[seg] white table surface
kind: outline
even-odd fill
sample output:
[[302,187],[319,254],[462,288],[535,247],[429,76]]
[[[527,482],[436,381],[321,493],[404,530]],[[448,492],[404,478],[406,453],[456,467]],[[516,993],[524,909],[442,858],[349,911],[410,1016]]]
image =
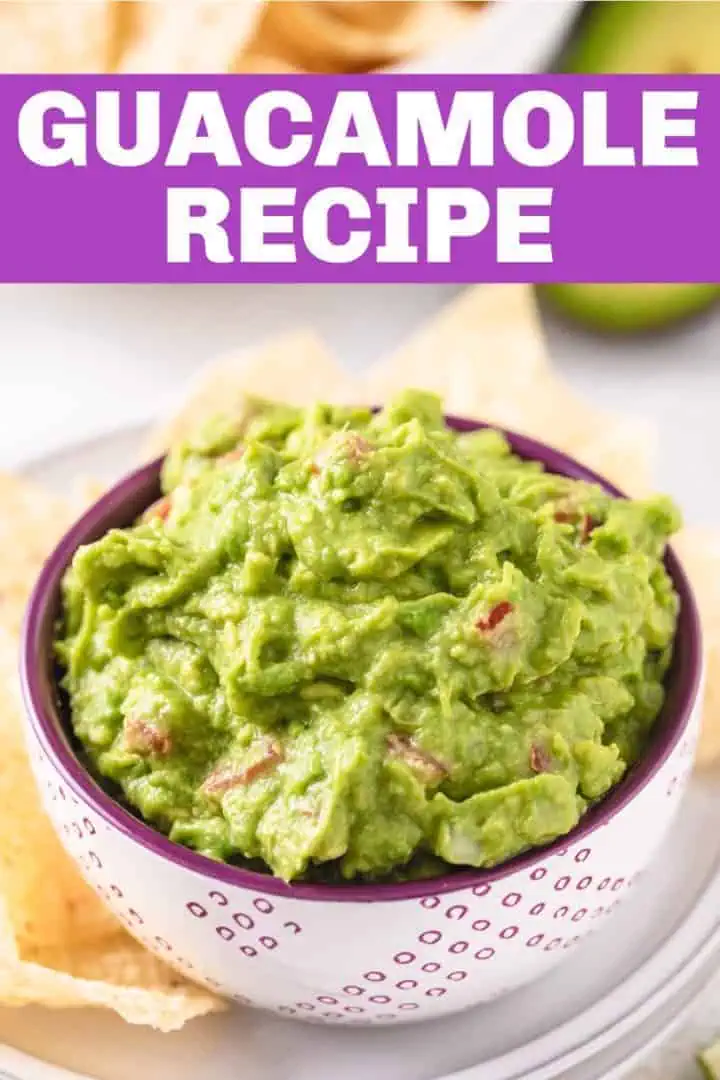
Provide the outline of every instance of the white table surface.
[[[320,331],[351,371],[380,356],[454,293],[452,287],[186,286],[162,287],[0,286],[0,467],[8,467],[63,445],[152,415],[173,397],[178,385],[207,359],[282,330],[305,324]],[[720,307],[713,312],[670,333],[636,339],[605,339],[574,330],[553,316],[546,317],[550,346],[559,368],[576,387],[607,406],[633,411],[655,421],[660,432],[657,484],[678,498],[690,522],[720,525],[720,503],[714,496],[720,464]],[[715,985],[672,1041],[641,1073],[642,1080],[688,1080],[697,1075],[691,1057],[698,1045],[720,1033],[720,984]]]
[[[174,388],[208,358],[260,339],[276,331],[306,323],[320,330],[350,369],[357,369],[395,344],[424,317],[453,294],[452,286],[371,286],[151,286],[4,286],[0,286],[0,464],[6,467],[38,453],[133,420],[148,417],[172,396]],[[720,506],[708,498],[720,457],[720,307],[710,314],[663,336],[610,340],[574,330],[555,318],[547,318],[552,354],[569,380],[603,404],[644,414],[656,422],[661,436],[657,483],[681,500],[690,521],[720,524]]]

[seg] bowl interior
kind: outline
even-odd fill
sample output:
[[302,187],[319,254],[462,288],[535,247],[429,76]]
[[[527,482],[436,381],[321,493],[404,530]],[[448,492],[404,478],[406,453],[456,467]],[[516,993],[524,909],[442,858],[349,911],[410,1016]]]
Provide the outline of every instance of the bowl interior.
[[[700,681],[701,651],[699,619],[689,582],[673,551],[669,548],[664,561],[681,600],[673,661],[666,682],[666,701],[653,729],[646,752],[605,799],[589,809],[572,833],[543,848],[533,849],[495,868],[484,870],[453,870],[441,877],[400,883],[330,885],[303,883],[289,885],[269,875],[213,861],[175,843],[133,815],[98,784],[78,757],[52,654],[52,641],[59,612],[61,579],[78,546],[100,539],[110,528],[128,526],[159,496],[160,459],[126,476],[87,511],[60,542],[43,569],[29,603],[23,635],[20,668],[29,721],[38,740],[72,789],[109,823],[149,849],[206,876],[261,892],[290,895],[307,899],[371,901],[414,898],[492,882],[542,860],[547,854],[587,835],[610,820],[651,780],[679,741],[690,716]],[[623,497],[618,489],[565,454],[525,436],[504,431],[515,453],[524,459],[540,461],[548,471],[600,485],[611,494]],[[489,425],[449,415],[446,422],[457,431],[473,431]]]

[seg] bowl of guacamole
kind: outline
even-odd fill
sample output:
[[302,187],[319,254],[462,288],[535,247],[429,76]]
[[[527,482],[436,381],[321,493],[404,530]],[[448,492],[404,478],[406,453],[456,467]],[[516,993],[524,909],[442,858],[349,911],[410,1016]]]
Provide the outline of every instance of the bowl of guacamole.
[[[681,519],[667,496],[631,501],[572,460],[529,439],[444,415],[440,399],[410,389],[380,409],[318,405],[304,409],[251,400],[242,415],[212,420],[166,457],[126,479],[88,513],[51,558],[31,605],[23,659],[31,724],[46,753],[82,783],[83,797],[147,855],[240,888],[309,904],[411,901],[416,911],[458,889],[480,903],[502,881],[525,876],[529,912],[547,858],[598,849],[597,837],[628,813],[679,748],[697,695],[699,642],[695,607],[681,569],[667,546]],[[627,881],[655,850],[669,820],[664,810],[625,820],[625,845],[634,834]],[[620,863],[629,858],[617,843],[607,848]]]

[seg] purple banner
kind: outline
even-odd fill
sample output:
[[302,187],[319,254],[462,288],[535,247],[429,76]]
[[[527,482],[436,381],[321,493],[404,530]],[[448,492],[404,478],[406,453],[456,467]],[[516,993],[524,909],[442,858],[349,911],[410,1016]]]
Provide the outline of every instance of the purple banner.
[[0,210],[0,280],[6,282],[514,282],[720,282],[720,76],[373,76],[355,77],[302,76],[0,77],[0,153],[3,159]]

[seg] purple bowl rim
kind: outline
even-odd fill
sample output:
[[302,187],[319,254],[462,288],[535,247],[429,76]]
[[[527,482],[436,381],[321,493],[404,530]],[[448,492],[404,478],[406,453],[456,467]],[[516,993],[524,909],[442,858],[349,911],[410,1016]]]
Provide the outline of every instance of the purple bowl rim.
[[[574,829],[545,846],[534,848],[490,869],[460,869],[439,877],[404,882],[348,884],[287,883],[271,875],[212,860],[168,839],[165,835],[130,813],[100,787],[74,753],[64,733],[62,720],[55,708],[46,709],[42,687],[53,682],[41,666],[43,644],[42,629],[48,608],[57,608],[61,575],[85,537],[118,512],[133,494],[158,477],[163,458],[159,458],[127,474],[88,509],[63,536],[46,561],[30,597],[21,634],[20,679],[27,718],[35,737],[69,787],[110,826],[148,851],[188,871],[239,888],[306,901],[343,902],[383,902],[418,899],[489,885],[513,874],[532,867],[603,828],[648,785],[675,749],[687,728],[700,685],[702,662],[701,631],[697,607],[687,576],[670,545],[666,550],[665,563],[681,602],[681,614],[689,639],[689,659],[672,720],[657,742],[608,795],[589,810]],[[504,434],[519,457],[540,462],[550,472],[597,484],[613,496],[624,498],[625,494],[603,477],[552,446],[493,424],[448,414],[445,421],[455,430],[463,432],[492,428]]]

